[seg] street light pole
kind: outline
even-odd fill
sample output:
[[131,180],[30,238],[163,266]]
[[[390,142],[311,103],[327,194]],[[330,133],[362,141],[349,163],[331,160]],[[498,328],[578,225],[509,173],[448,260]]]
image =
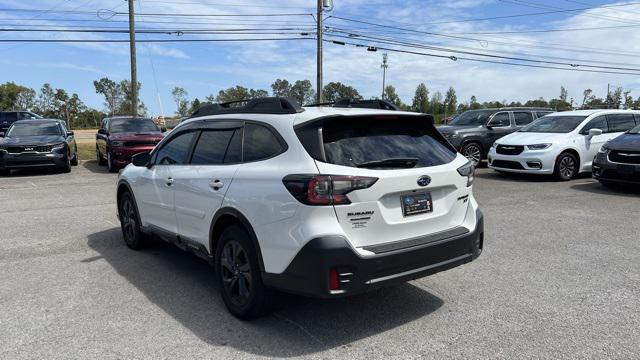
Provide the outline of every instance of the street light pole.
[[317,103],[322,103],[323,76],[323,27],[322,23],[323,11],[323,0],[317,0],[317,90],[316,99]]
[[134,10],[134,0],[128,0],[129,12],[129,24],[130,46],[131,77],[131,103],[132,109],[131,109],[133,117],[137,116],[138,102],[137,76],[136,53],[135,25]]
[[386,83],[386,70],[388,67],[388,55],[387,53],[383,53],[383,62],[381,66],[381,67],[383,70],[383,77],[382,90],[382,94],[381,99],[384,100]]

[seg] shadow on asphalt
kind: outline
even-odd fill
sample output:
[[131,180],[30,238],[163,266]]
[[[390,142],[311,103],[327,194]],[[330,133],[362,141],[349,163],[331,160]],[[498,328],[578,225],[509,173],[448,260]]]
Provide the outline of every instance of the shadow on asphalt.
[[587,183],[572,185],[571,188],[575,190],[598,194],[617,196],[628,197],[640,197],[640,188],[636,185],[617,185],[605,186],[596,181],[591,183]]
[[[13,169],[10,175],[6,176],[0,176],[0,178],[17,178],[24,177],[43,176],[65,174],[62,170],[55,168],[51,168],[45,167],[47,168],[39,168],[17,169]],[[72,174],[75,167],[74,165],[72,168]]]
[[100,254],[82,262],[89,262],[103,258],[122,276],[137,288],[152,302],[183,325],[202,340],[217,346],[229,346],[250,354],[271,357],[284,357],[301,356],[340,347],[349,347],[352,342],[396,328],[428,315],[443,306],[443,299],[408,283],[349,298],[328,300],[317,300],[286,294],[280,295],[274,313],[250,322],[239,321],[228,313],[213,280],[213,269],[204,261],[173,246],[159,242],[142,251],[132,251],[124,245],[119,227],[88,235],[88,245]]
[[86,169],[94,173],[98,173],[107,174],[109,173],[107,167],[98,165],[98,164],[97,160],[84,160],[86,161],[82,161],[81,166],[82,166]]
[[[531,174],[500,172],[490,169],[480,172],[476,172],[475,176],[479,178],[490,180],[500,181],[519,182],[539,183],[550,182],[560,182],[555,177],[551,175]],[[582,173],[577,176],[574,180],[585,179],[591,178],[591,173]]]

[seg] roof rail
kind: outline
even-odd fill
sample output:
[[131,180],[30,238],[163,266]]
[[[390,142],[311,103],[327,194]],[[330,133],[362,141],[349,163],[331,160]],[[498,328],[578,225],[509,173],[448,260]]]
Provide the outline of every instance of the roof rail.
[[345,98],[344,99],[340,99],[334,102],[329,102],[306,105],[304,106],[308,107],[331,106],[338,108],[365,108],[400,111],[400,108],[393,103],[383,100],[376,99],[368,100],[361,100]]
[[282,97],[265,97],[261,98],[234,101],[222,103],[207,104],[201,107],[189,117],[192,118],[210,115],[229,114],[243,113],[266,114],[296,114],[305,110],[298,105],[296,101]]

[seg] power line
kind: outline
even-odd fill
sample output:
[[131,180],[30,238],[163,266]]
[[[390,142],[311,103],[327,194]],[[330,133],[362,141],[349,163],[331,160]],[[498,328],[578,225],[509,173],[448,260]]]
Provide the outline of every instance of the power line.
[[[175,35],[180,36],[190,34],[224,34],[235,33],[236,35],[253,34],[289,35],[298,34],[303,34],[308,35],[312,31],[301,31],[297,30],[293,31],[268,31],[270,30],[261,31],[230,30],[216,30],[198,29],[194,30],[178,29],[169,29],[149,30],[146,29],[142,30],[135,30],[135,33],[148,34],[158,34]],[[0,28],[0,32],[56,32],[79,33],[129,33],[130,31],[126,29],[22,29]],[[262,30],[260,29],[253,29],[256,30]]]
[[[311,40],[316,39],[311,37],[292,37],[286,38],[280,37],[278,38],[239,38],[231,39],[227,38],[223,39],[155,39],[139,40],[136,42],[149,43],[192,42],[241,42],[264,41],[281,41],[304,40]],[[0,39],[0,42],[5,43],[129,43],[129,40],[113,39]]]
[[[381,43],[389,45],[399,45],[409,47],[419,48],[466,55],[470,55],[482,57],[507,60],[542,64],[559,65],[568,66],[574,68],[582,67],[585,68],[601,69],[616,70],[635,71],[640,72],[640,68],[629,68],[609,66],[592,65],[577,63],[562,62],[527,58],[506,56],[468,51],[440,47],[426,46],[409,42],[395,41],[390,41],[373,37],[367,37],[368,39],[373,41],[376,43]],[[340,35],[329,35],[331,36],[343,38],[349,38],[351,37]]]
[[[255,14],[213,14],[191,13],[178,13],[174,14],[162,13],[142,13],[135,16],[162,17],[168,16],[169,17],[278,17],[301,16],[312,16],[312,13],[277,13]],[[128,12],[119,12],[108,9],[101,9],[96,12],[92,11],[64,10],[54,10],[24,9],[0,8],[0,11],[9,12],[46,12],[54,14],[69,14],[74,15],[99,14],[114,16],[128,16]]]
[[517,63],[473,58],[449,56],[437,54],[421,52],[369,45],[358,43],[330,40],[326,40],[324,41],[339,45],[348,45],[367,49],[369,51],[375,51],[379,50],[417,55],[439,58],[452,60],[453,61],[464,60],[484,63],[488,63],[533,68],[552,69],[557,70],[581,72],[592,73],[602,73],[622,75],[639,75],[635,72],[622,72],[603,70],[577,69],[573,68],[566,68],[550,66]]
[[[545,9],[554,9],[557,11],[578,12],[570,9],[564,9],[559,7],[549,6],[521,0],[499,0],[499,1],[517,5],[524,6],[532,8]],[[633,24],[637,24],[637,22],[627,19],[618,17],[614,17],[606,15],[582,13],[579,12],[574,15],[579,16],[601,19],[626,23]],[[606,6],[597,6],[590,9],[600,9]]]

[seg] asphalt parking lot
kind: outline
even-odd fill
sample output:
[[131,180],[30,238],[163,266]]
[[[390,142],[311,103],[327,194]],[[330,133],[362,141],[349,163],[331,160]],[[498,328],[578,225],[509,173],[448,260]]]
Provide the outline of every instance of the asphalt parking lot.
[[138,253],[126,248],[121,238],[114,197],[116,175],[87,161],[68,174],[20,173],[0,180],[0,359],[45,358],[98,358],[111,359],[303,357],[308,358],[453,358],[638,359],[640,350],[640,191],[605,189],[587,177],[559,184],[546,178],[505,177],[487,169],[479,169],[474,192],[485,214],[485,252],[476,262],[406,284],[347,299],[319,301],[285,295],[273,315],[251,322],[242,322],[229,315],[212,281],[211,268],[203,261],[168,245],[158,245]]

